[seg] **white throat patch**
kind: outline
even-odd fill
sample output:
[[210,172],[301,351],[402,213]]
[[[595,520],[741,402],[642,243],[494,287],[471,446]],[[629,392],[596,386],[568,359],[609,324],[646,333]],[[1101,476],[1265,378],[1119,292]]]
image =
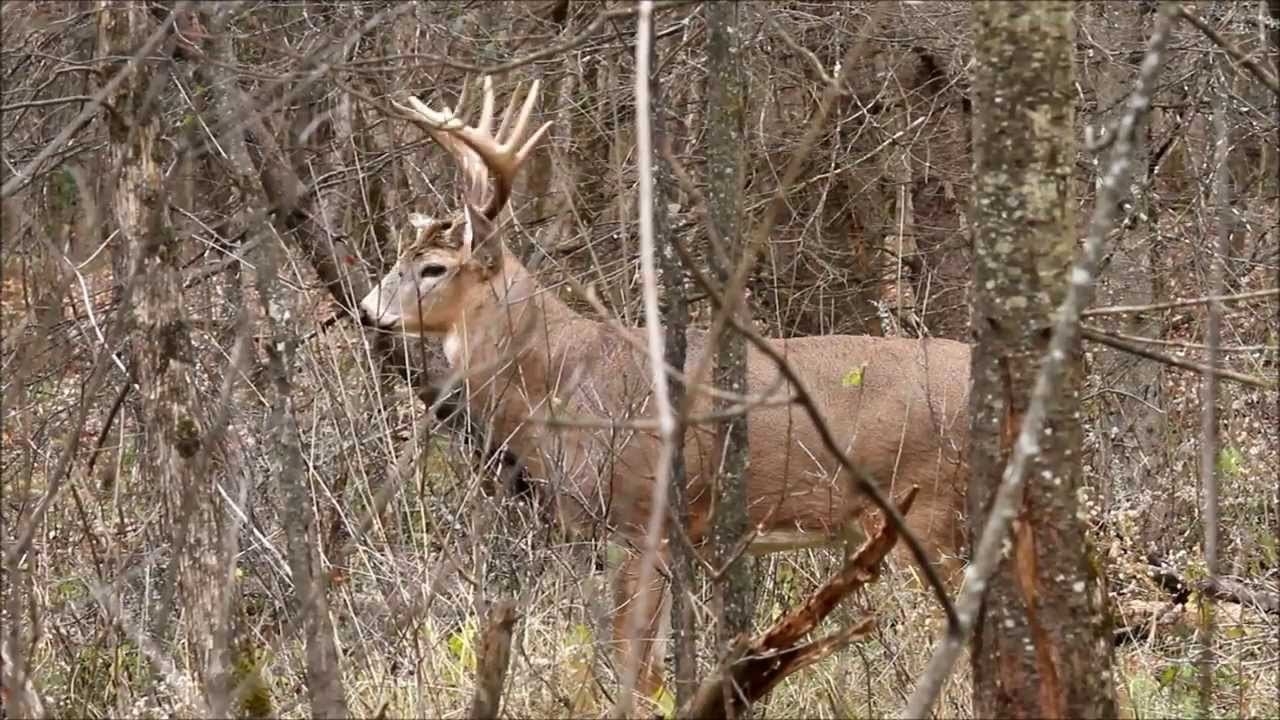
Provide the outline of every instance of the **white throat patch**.
[[462,346],[462,340],[460,332],[456,328],[449,331],[446,335],[443,341],[443,351],[448,362],[451,367],[457,367],[461,364]]

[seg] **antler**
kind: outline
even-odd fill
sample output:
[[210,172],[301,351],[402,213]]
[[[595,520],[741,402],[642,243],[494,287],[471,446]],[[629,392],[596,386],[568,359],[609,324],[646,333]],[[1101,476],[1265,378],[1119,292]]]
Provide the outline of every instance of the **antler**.
[[[467,198],[477,205],[482,205],[487,218],[494,219],[509,199],[514,179],[520,168],[549,128],[550,122],[545,123],[525,139],[524,134],[540,85],[538,79],[533,82],[513,127],[511,123],[518,93],[513,93],[496,135],[492,131],[494,100],[491,77],[485,76],[480,119],[473,125],[467,125],[457,113],[465,105],[466,93],[465,83],[456,109],[433,110],[417,98],[409,96],[407,106],[392,101],[392,105],[410,120],[421,126],[443,147],[454,156],[464,174],[467,185]],[[484,201],[487,176],[492,176],[495,191]]]

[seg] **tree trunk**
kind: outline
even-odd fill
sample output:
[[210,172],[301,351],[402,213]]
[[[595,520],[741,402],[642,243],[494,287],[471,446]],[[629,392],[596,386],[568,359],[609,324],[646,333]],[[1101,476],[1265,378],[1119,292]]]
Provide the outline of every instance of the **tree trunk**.
[[[1020,425],[1046,343],[1051,314],[1065,294],[1076,240],[1071,183],[1074,147],[1073,29],[1069,2],[982,2],[975,7],[975,244],[976,258],[970,491],[968,513],[971,538],[975,543]],[[1110,637],[1105,612],[1105,593],[1078,509],[1077,491],[1082,481],[1078,390],[1081,378],[1078,347],[1062,393],[1052,400],[1039,454],[1028,469],[1026,494],[1014,526],[1011,547],[986,593],[973,640],[974,714],[979,717],[1110,717],[1116,714]]]
[[290,374],[298,344],[298,334],[292,329],[287,305],[278,288],[278,273],[282,264],[278,244],[263,243],[257,261],[257,289],[271,340],[267,347],[272,406],[269,429],[272,440],[272,476],[284,492],[283,522],[286,536],[288,560],[295,591],[293,606],[305,645],[306,659],[306,682],[313,715],[319,717],[346,717],[348,713],[327,599],[327,579],[319,558],[320,535],[307,476],[293,399],[293,384]]
[[[668,204],[674,193],[675,182],[672,170],[661,149],[668,140],[666,108],[670,99],[663,89],[662,74],[655,42],[651,39],[650,78],[654,182],[653,215],[655,243],[660,252],[659,265],[662,287],[662,314],[666,363],[675,369],[686,367],[689,307],[685,289],[685,273],[675,249]],[[698,685],[697,671],[696,620],[690,598],[698,586],[693,548],[678,539],[676,533],[668,533],[671,543],[671,623],[674,648],[675,705],[680,708],[693,697]],[[672,508],[675,520],[682,527],[688,527],[689,503],[684,451],[685,428],[683,413],[679,412],[669,478]],[[685,399],[685,386],[680,378],[671,375],[668,379],[670,401],[672,408],[683,408]]]
[[[722,249],[709,253],[713,270],[721,287],[726,286],[733,270],[730,258],[741,257],[744,250],[740,235],[742,158],[745,95],[739,21],[740,5],[733,3],[710,3],[704,6],[707,29],[707,198],[713,245],[718,241]],[[730,557],[739,541],[745,536],[748,527],[746,493],[748,473],[747,418],[743,413],[721,424],[718,429],[722,463],[717,478],[711,539],[714,564],[723,574],[717,589],[716,606],[719,618],[718,646],[728,648],[734,638],[750,629],[753,606],[750,563],[743,557]],[[716,341],[717,354],[713,377],[717,387],[739,397],[746,394],[746,340],[740,334],[727,330]],[[745,316],[744,298],[724,298],[725,306]],[[717,409],[722,410],[729,403],[717,398]]]
[[[151,64],[140,62],[109,100],[111,109],[103,111],[114,183],[110,204],[138,286],[132,319],[135,331],[132,361],[143,404],[149,462],[141,463],[149,485],[159,490],[167,532],[172,543],[164,596],[173,599],[158,613],[160,634],[164,636],[172,608],[183,609],[182,623],[204,697],[179,699],[183,704],[204,703],[199,712],[221,717],[228,715],[228,583],[231,559],[220,541],[224,519],[215,481],[201,468],[208,451],[207,423],[196,393],[195,354],[184,303],[181,242],[170,221],[167,192],[159,165],[160,118],[152,104],[153,83],[166,81],[150,71]],[[131,56],[155,29],[145,3],[101,3],[98,8],[99,52],[109,75],[120,70],[116,58]]]

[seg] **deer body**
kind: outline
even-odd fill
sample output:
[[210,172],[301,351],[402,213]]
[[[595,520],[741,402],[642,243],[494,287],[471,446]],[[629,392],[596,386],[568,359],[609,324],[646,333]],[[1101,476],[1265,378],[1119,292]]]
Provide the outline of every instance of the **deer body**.
[[[517,259],[505,253],[502,270],[445,333],[451,362],[465,375],[472,409],[488,419],[497,442],[504,442],[525,462],[531,478],[549,483],[566,523],[581,530],[605,527],[634,539],[642,537],[652,499],[659,440],[656,431],[627,421],[648,419],[652,376],[640,329],[620,328],[580,316],[539,286]],[[886,491],[918,484],[922,491],[909,520],[937,558],[956,552],[964,476],[959,474],[966,445],[969,346],[954,341],[845,336],[823,336],[771,340],[804,380],[828,424],[855,464],[882,482]],[[753,348],[748,354],[748,386],[758,394],[772,389],[749,414],[749,517],[760,530],[759,551],[828,545],[844,537],[868,504],[839,472],[839,462],[823,445],[808,413],[786,401],[790,393],[773,361]],[[696,544],[709,524],[709,483],[714,476],[720,454],[714,427],[703,424],[687,428],[684,448],[693,520],[686,533]],[[711,396],[694,388],[690,417],[711,414]],[[694,371],[700,353],[713,350],[694,338],[685,371]],[[854,368],[862,369],[857,384],[847,380]],[[691,385],[706,387],[709,378],[691,378]]]
[[[640,547],[654,495],[659,439],[652,421],[651,372],[640,331],[582,317],[541,286],[503,244],[496,220],[510,193],[512,177],[548,126],[523,139],[536,84],[511,130],[512,103],[496,136],[491,132],[493,95],[487,83],[482,117],[475,126],[464,126],[452,111],[436,112],[415,100],[398,108],[456,156],[467,184],[461,211],[444,221],[411,215],[415,233],[394,268],[360,304],[368,324],[399,332],[442,337],[450,363],[466,384],[468,409],[489,425],[491,441],[515,451],[532,481],[549,489],[564,525],[581,532],[604,531]],[[969,346],[954,341],[845,336],[771,339],[801,378],[844,453],[886,491],[918,485],[921,489],[907,521],[931,559],[954,580],[961,540],[968,420]],[[753,552],[836,544],[858,535],[868,501],[855,491],[804,409],[788,401],[793,394],[770,359],[752,347],[748,357],[749,452],[748,513],[757,530]],[[639,555],[633,553],[618,573],[615,637],[627,660],[639,664],[641,695],[656,689],[652,642],[666,613],[663,581],[644,588],[638,586]],[[714,426],[695,421],[713,411],[708,377],[685,378],[691,403],[684,445],[691,519],[684,532],[696,546],[707,535],[712,513],[710,489],[721,455]],[[637,643],[626,637],[633,600],[645,593],[656,602]],[[692,372],[701,354],[715,349],[693,334],[685,372]]]

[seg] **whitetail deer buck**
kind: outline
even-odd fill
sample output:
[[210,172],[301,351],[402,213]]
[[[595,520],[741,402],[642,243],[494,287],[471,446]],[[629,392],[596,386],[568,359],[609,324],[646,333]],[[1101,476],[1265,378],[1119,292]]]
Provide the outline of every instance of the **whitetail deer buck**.
[[[507,251],[497,225],[519,169],[549,128],[550,122],[525,136],[537,89],[536,81],[513,123],[514,97],[494,135],[492,88],[487,79],[479,122],[468,127],[452,110],[433,111],[417,99],[395,107],[453,155],[466,181],[460,210],[444,220],[412,215],[409,223],[417,230],[393,269],[360,304],[367,323],[398,332],[442,337],[449,362],[465,379],[469,410],[486,418],[497,444],[506,443],[526,465],[531,480],[551,488],[561,519],[572,528],[603,527],[640,547],[654,489],[658,435],[632,423],[609,421],[644,415],[652,383],[641,332],[582,317],[541,286],[519,260]],[[806,384],[831,429],[854,463],[867,471],[885,491],[919,485],[920,491],[907,523],[937,567],[954,580],[957,573],[967,449],[969,346],[954,341],[844,336],[770,339]],[[749,515],[760,531],[753,552],[839,544],[859,534],[869,501],[852,488],[807,415],[779,399],[791,396],[774,363],[753,348],[748,357],[749,387],[756,393],[773,388],[774,403],[762,403],[749,412]],[[633,552],[620,570],[614,632],[624,656],[641,664],[639,694],[655,691],[661,678],[653,664],[654,639],[667,604],[662,580],[647,588],[638,587],[639,554]],[[690,426],[685,441],[691,521],[686,534],[696,544],[705,538],[710,523],[710,486],[720,454],[714,430]],[[638,645],[626,643],[627,614],[641,592],[648,592],[654,612]],[[705,378],[688,378],[693,416],[708,413],[712,404]],[[709,347],[691,337],[688,372]],[[844,381],[852,369],[865,366],[859,383]],[[548,422],[553,415],[577,422]]]

